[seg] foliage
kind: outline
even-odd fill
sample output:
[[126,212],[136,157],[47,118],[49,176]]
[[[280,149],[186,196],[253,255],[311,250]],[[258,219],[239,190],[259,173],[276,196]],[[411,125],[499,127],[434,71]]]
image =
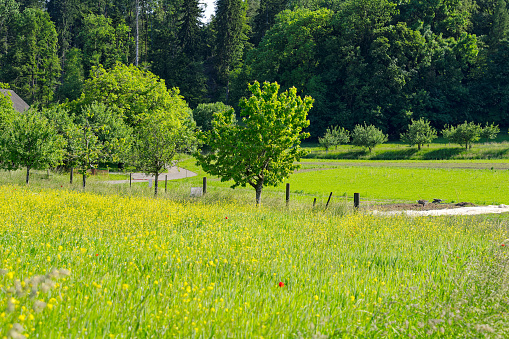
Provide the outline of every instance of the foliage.
[[467,123],[466,120],[464,123],[456,126],[446,126],[442,132],[443,136],[451,142],[458,144],[461,146],[465,145],[465,149],[471,148],[473,143],[479,140],[482,132],[482,127],[479,125],[472,122]]
[[298,160],[306,153],[299,147],[300,141],[310,135],[302,131],[310,122],[305,118],[312,105],[313,99],[309,97],[302,99],[298,96],[295,88],[279,93],[280,86],[276,83],[264,83],[262,87],[256,82],[248,86],[252,94],[250,98],[242,100],[241,107],[242,125],[235,124],[233,111],[217,112],[214,116],[212,131],[198,133],[200,141],[209,146],[211,151],[208,155],[196,154],[197,160],[206,172],[220,177],[222,181],[234,180],[232,187],[251,185],[256,191],[256,205],[260,204],[263,186],[276,186],[292,173],[298,166],[293,163]]
[[3,156],[5,160],[1,165],[6,169],[11,170],[22,168],[26,168],[26,183],[29,184],[30,169],[45,169],[60,164],[64,156],[65,141],[63,137],[57,134],[54,125],[39,112],[35,109],[31,109],[22,113],[18,113],[13,115],[10,122],[0,132],[0,149],[3,149]]
[[374,147],[387,141],[389,137],[379,129],[372,125],[356,125],[352,133],[352,145],[368,148],[370,154]]
[[417,120],[412,120],[411,124],[408,125],[408,131],[400,136],[401,140],[402,141],[409,144],[411,146],[417,145],[420,151],[422,145],[431,143],[433,140],[437,138],[437,131],[431,126],[429,121],[423,118]]
[[67,60],[63,72],[63,76],[62,85],[58,89],[57,93],[57,97],[62,101],[67,100],[72,101],[77,99],[80,97],[83,90],[84,78],[83,60],[83,56],[82,51],[76,48],[73,48],[68,51],[66,56]]
[[164,81],[149,71],[140,69],[133,65],[127,66],[118,62],[112,69],[107,70],[100,66],[92,68],[92,77],[86,80],[81,97],[70,105],[74,112],[78,112],[81,107],[92,104],[94,102],[100,102],[123,117],[127,125],[132,127],[135,126],[152,111],[156,109],[170,111],[174,102],[172,98],[176,94],[176,89],[168,90]]
[[3,58],[0,54],[0,62],[3,66],[0,70],[0,81],[8,82],[13,90],[30,104],[36,102],[47,104],[53,100],[55,90],[59,81],[61,68],[57,52],[57,45],[58,41],[55,27],[48,14],[40,9],[27,8],[18,16],[11,20],[8,28],[13,37]]
[[118,113],[111,110],[102,103],[94,103],[83,106],[81,110],[75,117],[75,123],[68,126],[66,132],[69,143],[69,147],[67,157],[71,165],[75,165],[83,176],[83,187],[85,187],[89,169],[95,168],[99,162],[111,162],[124,161],[126,160],[132,142],[131,137],[131,130],[123,121]]
[[[154,175],[155,179],[155,196],[158,192],[158,184],[159,174],[173,165],[173,161],[178,152],[192,151],[196,139],[194,133],[194,123],[190,115],[191,113],[186,103],[181,96],[177,92],[172,98],[171,111],[156,110],[151,113],[136,127],[131,159],[133,165],[138,169],[148,174]],[[181,118],[187,114],[186,122]]]
[[487,143],[490,140],[496,139],[497,136],[500,131],[500,129],[498,125],[486,123],[485,127],[483,127],[480,134],[480,138],[485,139]]
[[338,126],[334,126],[327,128],[325,135],[321,138],[319,138],[319,142],[321,146],[325,148],[326,152],[330,147],[334,146],[336,147],[341,144],[348,143],[350,140],[350,134],[347,130],[342,127]]
[[212,123],[214,116],[215,112],[226,112],[232,110],[231,106],[226,105],[221,102],[215,102],[217,103],[202,104],[198,105],[198,107],[193,110],[193,117],[196,124],[203,132],[210,131],[212,128]]

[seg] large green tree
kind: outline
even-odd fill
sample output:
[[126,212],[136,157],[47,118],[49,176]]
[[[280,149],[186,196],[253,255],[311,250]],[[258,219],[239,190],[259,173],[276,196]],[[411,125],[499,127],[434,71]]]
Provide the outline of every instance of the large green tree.
[[296,87],[279,94],[280,86],[276,83],[264,83],[262,87],[257,81],[248,86],[252,95],[247,99],[243,99],[240,104],[242,120],[242,124],[236,124],[233,110],[216,113],[213,122],[213,128],[210,132],[199,133],[199,140],[210,147],[210,153],[204,155],[200,153],[196,154],[198,162],[207,173],[221,177],[222,181],[234,180],[233,188],[240,186],[244,187],[248,184],[256,190],[256,204],[260,205],[262,189],[266,186],[275,186],[280,183],[299,166],[295,164],[306,152],[299,147],[301,140],[310,135],[302,131],[310,124],[306,118],[308,111],[312,108],[313,99],[307,96],[303,99],[297,95]]

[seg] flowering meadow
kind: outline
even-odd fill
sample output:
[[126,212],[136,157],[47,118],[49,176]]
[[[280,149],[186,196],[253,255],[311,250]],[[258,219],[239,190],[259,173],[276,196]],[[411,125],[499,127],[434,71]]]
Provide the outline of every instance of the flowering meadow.
[[509,323],[508,296],[507,224],[469,217],[441,218],[378,217],[362,213],[337,216],[321,212],[281,210],[222,202],[177,202],[161,199],[107,195],[6,185],[0,188],[0,338],[268,338],[387,337],[506,337]]

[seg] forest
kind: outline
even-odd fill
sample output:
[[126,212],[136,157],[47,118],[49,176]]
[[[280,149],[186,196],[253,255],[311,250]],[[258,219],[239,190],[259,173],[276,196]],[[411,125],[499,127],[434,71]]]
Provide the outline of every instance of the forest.
[[393,138],[405,130],[411,120],[426,119],[437,129],[467,121],[508,126],[509,80],[509,14],[505,0],[216,0],[215,14],[207,23],[203,18],[203,8],[198,0],[0,0],[0,83],[6,84],[31,105],[45,107],[74,101],[82,95],[84,84],[96,68],[112,69],[116,64],[135,65],[163,79],[168,88],[176,87],[193,110],[200,104],[221,102],[237,109],[240,98],[246,97],[249,82],[278,82],[284,90],[295,86],[299,94],[311,96],[315,101],[309,115],[310,125],[307,130],[315,140],[331,125],[352,129],[357,124],[373,124]]

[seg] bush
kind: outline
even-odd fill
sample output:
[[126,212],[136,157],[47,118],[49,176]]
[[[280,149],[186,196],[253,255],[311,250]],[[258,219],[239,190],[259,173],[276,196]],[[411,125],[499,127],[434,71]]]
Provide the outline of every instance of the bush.
[[193,117],[195,121],[197,126],[204,132],[212,130],[212,122],[214,113],[222,113],[232,109],[232,107],[225,104],[221,102],[212,103],[202,104],[198,105],[193,111]]
[[431,143],[433,140],[437,138],[437,133],[435,129],[431,126],[429,121],[423,118],[416,121],[412,119],[412,123],[408,125],[408,131],[405,133],[400,135],[401,141],[407,143],[411,146],[417,145],[420,151],[422,145]]
[[463,124],[455,126],[447,126],[442,132],[444,138],[448,139],[451,143],[455,143],[461,146],[465,145],[465,149],[468,149],[472,147],[472,143],[479,140],[483,129],[480,125],[475,124],[472,122],[467,123],[466,120]]
[[319,138],[319,142],[321,146],[325,148],[326,153],[330,147],[335,146],[337,150],[337,146],[344,143],[348,143],[350,140],[350,136],[349,131],[341,127],[337,126],[327,128],[325,135],[321,138]]
[[364,147],[368,148],[370,154],[372,150],[376,145],[384,143],[388,140],[388,136],[379,129],[372,125],[367,126],[366,124],[362,125],[356,125],[352,134],[352,143],[356,146]]

